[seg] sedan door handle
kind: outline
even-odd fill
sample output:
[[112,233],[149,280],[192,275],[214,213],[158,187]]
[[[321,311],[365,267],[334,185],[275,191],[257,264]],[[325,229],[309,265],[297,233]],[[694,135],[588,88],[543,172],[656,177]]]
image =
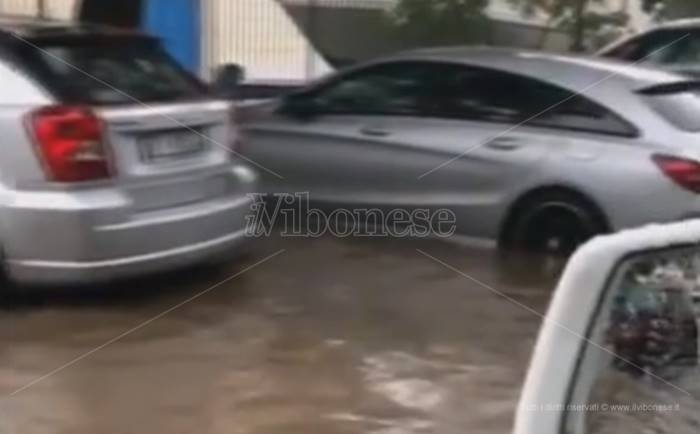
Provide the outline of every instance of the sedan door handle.
[[488,148],[501,151],[511,151],[519,149],[521,146],[517,139],[511,138],[497,138],[488,142],[486,145]]
[[381,127],[372,126],[368,126],[360,129],[360,133],[367,136],[380,137],[385,137],[390,135],[390,132],[386,130]]

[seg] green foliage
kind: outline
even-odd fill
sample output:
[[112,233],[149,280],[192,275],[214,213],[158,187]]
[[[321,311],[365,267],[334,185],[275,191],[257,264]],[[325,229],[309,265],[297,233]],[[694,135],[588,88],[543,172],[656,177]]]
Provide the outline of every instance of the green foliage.
[[[410,46],[449,45],[471,43],[488,42],[490,31],[489,20],[483,12],[491,0],[398,0],[390,15],[392,26],[403,43]],[[509,3],[519,9],[524,16],[544,16],[547,20],[547,27],[555,27],[564,30],[571,35],[574,50],[582,50],[586,41],[595,41],[604,30],[608,31],[627,24],[628,17],[625,13],[614,11],[610,13],[597,13],[590,6],[597,4],[607,4],[606,0],[508,0]],[[690,1],[700,3],[700,0],[645,0],[650,2],[659,1]]]
[[487,41],[489,32],[489,20],[483,13],[490,0],[399,0],[390,13],[391,26],[396,30],[397,34],[407,45],[416,46],[445,45],[454,45]]
[[595,4],[606,4],[605,0],[508,0],[513,6],[518,7],[524,16],[531,16],[537,14],[547,17],[549,26],[553,26],[565,30],[571,37],[573,42],[572,48],[577,51],[582,51],[587,40],[595,39],[596,33],[606,28],[625,26],[629,18],[626,13],[616,11],[608,13],[600,13],[592,10],[591,6]]

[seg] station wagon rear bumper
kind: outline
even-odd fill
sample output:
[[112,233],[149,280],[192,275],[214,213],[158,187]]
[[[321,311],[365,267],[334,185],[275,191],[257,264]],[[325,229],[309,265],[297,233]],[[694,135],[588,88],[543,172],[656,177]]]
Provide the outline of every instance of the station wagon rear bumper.
[[6,273],[11,280],[25,284],[79,284],[96,283],[174,269],[239,253],[246,241],[246,217],[251,211],[251,198],[246,194],[253,191],[258,178],[249,170],[238,166],[227,173],[231,187],[230,193],[215,198],[163,209],[144,211],[134,211],[132,202],[128,195],[115,189],[87,190],[80,192],[43,192],[21,193],[9,204],[3,206],[2,236]]

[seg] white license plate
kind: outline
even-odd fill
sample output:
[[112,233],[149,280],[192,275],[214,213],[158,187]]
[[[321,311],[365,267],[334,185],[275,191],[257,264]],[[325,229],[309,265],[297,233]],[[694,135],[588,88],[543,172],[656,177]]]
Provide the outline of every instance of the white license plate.
[[187,156],[201,152],[205,146],[204,139],[199,131],[184,130],[175,132],[166,132],[142,136],[139,140],[139,145],[142,157],[146,161],[155,161],[182,157]]

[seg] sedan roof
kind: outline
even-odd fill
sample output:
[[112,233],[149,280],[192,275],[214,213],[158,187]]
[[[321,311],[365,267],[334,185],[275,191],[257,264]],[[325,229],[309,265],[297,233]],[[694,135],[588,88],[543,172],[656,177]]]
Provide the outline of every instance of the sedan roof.
[[663,29],[667,28],[674,29],[700,29],[700,18],[688,18],[686,19],[682,19],[670,21],[661,24],[655,27],[655,29]]
[[584,91],[607,82],[634,91],[650,87],[682,81],[687,81],[687,77],[670,72],[607,59],[523,50],[486,47],[443,47],[404,52],[392,57],[393,59],[412,60],[426,60],[448,62],[495,69],[528,76],[575,90]]

